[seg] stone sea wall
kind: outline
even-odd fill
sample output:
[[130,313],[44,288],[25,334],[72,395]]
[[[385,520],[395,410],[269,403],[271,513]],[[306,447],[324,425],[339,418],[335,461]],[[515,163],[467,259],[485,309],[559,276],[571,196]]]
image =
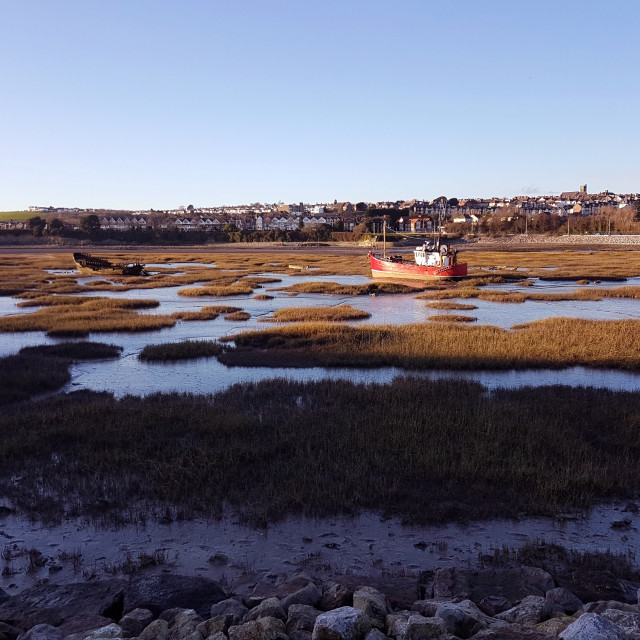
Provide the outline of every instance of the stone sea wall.
[[244,595],[225,592],[221,585],[207,578],[179,576],[163,573],[136,576],[128,580],[117,579],[62,585],[40,585],[13,596],[0,594],[0,640],[94,640],[121,638],[145,640],[330,640],[420,640],[428,638],[494,640],[528,639],[533,640],[640,640],[639,583],[618,579],[608,571],[586,572],[573,570],[553,576],[541,568],[523,567],[476,570],[448,568],[421,574],[411,598],[405,587],[388,591],[366,584],[361,586],[354,575],[322,583],[303,573],[275,576],[250,586]]

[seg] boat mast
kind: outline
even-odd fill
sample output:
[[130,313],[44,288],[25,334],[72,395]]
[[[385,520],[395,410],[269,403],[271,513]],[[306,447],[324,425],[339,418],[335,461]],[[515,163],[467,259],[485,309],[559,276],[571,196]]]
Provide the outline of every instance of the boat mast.
[[386,219],[383,218],[383,258],[386,258]]

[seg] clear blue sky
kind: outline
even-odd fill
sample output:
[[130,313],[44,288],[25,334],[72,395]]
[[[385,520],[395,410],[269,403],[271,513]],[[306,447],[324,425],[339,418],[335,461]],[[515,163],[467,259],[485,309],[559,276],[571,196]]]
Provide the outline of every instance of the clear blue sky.
[[590,191],[640,192],[640,37],[640,3],[636,0],[523,0],[327,0],[320,2],[297,0],[0,0],[0,210],[20,209],[32,204],[129,208],[159,208],[240,203],[431,198],[441,195],[463,197],[560,192],[588,183]]

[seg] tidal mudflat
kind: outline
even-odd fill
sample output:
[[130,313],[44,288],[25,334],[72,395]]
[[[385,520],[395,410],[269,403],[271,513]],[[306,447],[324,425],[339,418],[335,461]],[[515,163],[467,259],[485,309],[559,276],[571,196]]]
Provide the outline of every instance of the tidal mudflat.
[[[353,397],[344,405],[352,409],[354,418],[361,413],[366,418],[368,410],[379,398],[396,396],[398,387],[412,388],[411,403],[405,400],[403,407],[414,407],[413,417],[406,415],[404,421],[417,427],[430,422],[435,431],[433,436],[451,438],[449,444],[456,444],[454,434],[462,424],[467,424],[472,431],[482,420],[477,404],[472,418],[464,418],[470,404],[457,402],[443,410],[446,386],[453,388],[459,397],[472,396],[476,399],[501,399],[502,408],[519,406],[518,402],[507,402],[499,387],[511,387],[514,394],[523,386],[569,385],[556,390],[553,402],[545,406],[564,406],[567,425],[576,417],[569,397],[578,392],[574,387],[595,387],[604,391],[583,391],[599,399],[592,407],[605,406],[610,414],[600,416],[602,424],[623,424],[632,431],[618,440],[624,442],[623,460],[607,461],[605,473],[592,460],[588,466],[594,477],[607,478],[607,472],[637,464],[633,457],[634,394],[622,394],[615,402],[602,404],[600,396],[619,390],[635,391],[640,389],[640,378],[633,363],[621,370],[620,362],[632,360],[638,347],[634,328],[640,317],[635,291],[623,288],[638,287],[640,268],[635,252],[604,252],[607,260],[622,281],[606,282],[599,267],[600,255],[557,252],[524,258],[517,254],[518,263],[514,263],[511,254],[500,253],[500,262],[491,264],[492,257],[478,252],[469,258],[476,275],[470,297],[468,283],[446,283],[428,287],[422,292],[396,287],[372,289],[366,273],[366,258],[355,256],[333,261],[324,256],[262,254],[258,256],[209,254],[188,256],[150,255],[154,273],[150,278],[112,278],[79,276],[67,263],[67,257],[62,255],[24,257],[10,265],[3,257],[3,284],[5,296],[0,297],[0,319],[10,331],[0,334],[0,355],[13,355],[26,346],[61,344],[62,338],[44,334],[46,327],[34,325],[32,314],[49,315],[49,320],[56,325],[55,310],[57,306],[77,321],[77,310],[88,302],[96,318],[82,318],[88,338],[122,347],[120,357],[94,360],[74,360],[69,367],[70,379],[62,391],[81,390],[107,391],[116,397],[91,400],[115,403],[101,413],[114,417],[118,401],[138,403],[132,413],[141,417],[137,424],[145,424],[149,415],[141,398],[124,398],[127,394],[152,397],[157,391],[204,394],[227,391],[234,383],[257,383],[277,377],[326,384],[333,380],[340,380],[338,389],[355,388]],[[181,555],[194,559],[175,562],[176,570],[211,575],[220,570],[203,563],[205,556],[217,546],[231,559],[225,571],[232,574],[231,563],[269,570],[268,555],[274,558],[272,566],[301,562],[331,565],[338,571],[374,570],[375,565],[390,571],[414,570],[413,565],[426,566],[426,554],[438,562],[455,561],[466,558],[465,554],[457,551],[447,557],[447,549],[480,549],[493,543],[466,535],[470,527],[484,527],[492,531],[503,530],[503,536],[496,536],[495,544],[509,544],[527,533],[541,537],[559,535],[553,520],[539,519],[539,528],[527,514],[573,512],[583,526],[579,533],[569,535],[569,543],[583,540],[589,548],[600,549],[610,545],[627,553],[636,551],[627,543],[629,536],[610,529],[611,511],[596,527],[590,506],[610,502],[616,495],[633,500],[637,490],[632,480],[626,477],[613,479],[596,490],[584,488],[590,499],[579,498],[582,492],[564,495],[552,486],[532,482],[546,495],[548,510],[533,508],[533,504],[541,505],[540,497],[528,496],[526,482],[513,485],[513,498],[505,510],[491,495],[491,482],[467,480],[468,486],[488,492],[483,498],[474,497],[476,506],[486,500],[488,508],[472,514],[457,494],[453,505],[435,495],[428,506],[419,506],[406,496],[395,493],[402,486],[412,486],[412,481],[388,486],[389,503],[407,510],[389,514],[392,520],[380,519],[380,496],[353,501],[354,491],[345,491],[346,483],[332,490],[345,511],[359,512],[361,516],[343,516],[341,511],[313,511],[313,500],[300,496],[298,509],[289,506],[278,512],[286,504],[292,505],[292,488],[299,485],[299,479],[280,478],[269,498],[233,498],[235,489],[228,487],[226,502],[216,498],[208,505],[221,520],[203,518],[198,515],[203,504],[189,504],[180,517],[194,518],[194,536],[189,537],[189,527],[175,522],[178,495],[129,495],[130,501],[125,504],[128,482],[105,481],[102,487],[108,492],[119,487],[125,492],[114,500],[105,495],[100,498],[105,509],[123,513],[120,532],[114,533],[108,519],[103,520],[103,529],[92,527],[102,519],[100,515],[80,516],[82,500],[78,497],[59,502],[63,520],[52,531],[52,540],[66,528],[81,526],[87,545],[99,540],[95,553],[87,553],[86,562],[95,566],[104,564],[98,547],[108,545],[107,539],[122,540],[121,554],[151,553],[160,548],[175,549],[175,544],[162,545],[162,540],[181,540]],[[477,331],[482,352],[482,332],[511,335],[524,331],[513,327],[560,316],[576,319],[574,323],[567,323],[566,333],[575,343],[565,341],[564,359],[552,365],[564,367],[548,369],[544,361],[535,363],[533,369],[491,371],[479,364],[465,371],[442,371],[437,362],[430,363],[426,369],[412,372],[410,382],[401,362],[375,363],[364,370],[332,361],[311,368],[254,366],[260,361],[251,362],[249,366],[226,366],[213,357],[180,362],[160,363],[141,360],[139,356],[147,345],[199,340],[216,341],[231,337],[225,344],[241,344],[247,337],[238,337],[247,331],[265,332],[264,320],[303,319],[318,313],[327,319],[343,317],[343,311],[353,318],[334,325],[334,330],[346,332],[389,325],[392,337],[410,325],[421,324],[421,331]],[[143,472],[129,456],[122,437],[108,436],[108,429],[97,426],[88,429],[90,412],[74,428],[81,429],[72,439],[77,441],[99,437],[105,443],[103,449],[133,472]],[[539,435],[552,426],[551,416],[538,415],[534,409],[541,395],[551,391],[520,391],[533,394],[533,404],[520,407],[515,435],[532,432]],[[394,427],[387,420],[374,420],[371,415],[360,431],[363,437],[370,436],[373,445],[382,438],[392,437],[391,441],[380,448],[381,464],[385,462],[384,454],[392,454],[396,443],[407,439],[399,431],[393,440]],[[156,398],[155,421],[147,425],[148,430],[158,436],[157,450],[175,453],[175,443],[185,443],[184,421],[173,420],[174,432],[165,434],[174,444],[161,445],[156,425],[166,420],[170,398],[165,405]],[[187,470],[192,469],[191,481],[198,476],[193,460],[206,460],[208,455],[206,447],[200,451],[185,449],[182,461],[173,466],[167,478],[174,478],[168,483],[148,484],[166,489]],[[237,512],[244,499],[245,505],[264,505],[262,517],[256,510],[248,521],[261,520],[268,529],[252,528],[229,521],[229,506]],[[422,513],[428,509],[443,521],[465,518],[470,521],[467,526],[447,524],[429,525],[422,524],[402,529],[412,509]],[[539,436],[538,456],[529,451],[529,457],[520,461],[520,468],[529,469],[537,478],[546,459],[545,442],[557,455],[557,447]],[[36,496],[42,505],[51,504],[52,496],[63,497],[74,485],[74,491],[89,489],[94,482],[88,477],[67,487],[45,488]],[[478,318],[473,327],[428,322],[429,315],[434,315],[432,304],[439,301],[438,314],[468,315]],[[120,322],[124,312],[140,319],[141,330],[132,331],[124,323],[112,330],[103,323],[114,310]],[[339,547],[328,546],[314,535],[306,535],[304,531],[330,530],[337,518],[343,531],[334,541]],[[381,538],[398,539],[411,533],[425,543],[411,551],[411,536],[396,552],[382,544]],[[599,369],[584,365],[593,364],[583,355],[603,346],[607,341],[611,342],[608,356],[598,363]],[[240,547],[236,543],[244,537],[264,541],[254,545],[244,561],[238,557]],[[597,423],[592,431],[593,440],[580,443],[581,455],[599,450]],[[262,420],[273,421],[276,415],[271,400],[261,401]],[[5,483],[5,497],[9,506],[18,506],[16,486]],[[17,429],[21,415],[33,417],[27,404],[22,408],[18,405],[10,409]],[[251,457],[232,453],[222,454],[221,462],[238,459],[251,469]],[[612,321],[629,323],[630,332],[611,334]],[[416,478],[424,477],[439,466],[428,464],[415,470]],[[587,320],[608,322],[593,324],[593,334],[575,330]],[[397,449],[394,454],[402,456],[392,464],[386,459],[387,466],[407,468],[407,459]],[[273,441],[285,448],[296,438],[294,429],[289,437],[276,437]],[[167,505],[171,509],[173,524],[159,524],[167,510],[157,505]],[[465,475],[450,469],[450,483],[448,491]],[[352,455],[344,468],[358,471],[358,455]],[[295,401],[288,411],[299,409],[299,393],[289,398],[281,398],[284,402]],[[566,481],[559,468],[555,472],[547,469],[543,475]],[[351,353],[367,353],[366,343],[350,346]],[[448,527],[459,527],[454,541],[446,542]],[[248,425],[242,412],[235,415],[237,428]],[[393,531],[379,531],[375,523],[393,523]],[[517,516],[520,523],[510,520],[486,520],[501,515]],[[67,304],[51,304],[51,298],[74,297]],[[193,486],[191,493],[197,497],[207,485],[207,479],[201,485]],[[19,514],[12,514],[16,528],[26,530]],[[66,442],[67,436],[60,432],[47,442]],[[456,449],[471,447],[466,436],[461,437]],[[141,499],[149,504],[134,519],[134,514]],[[322,413],[329,404],[327,399],[317,405],[316,413]],[[215,542],[201,548],[194,542],[209,538]],[[76,459],[69,467],[79,469],[88,463]],[[356,531],[357,544],[351,545],[348,530]],[[299,331],[298,324],[273,331]],[[377,383],[377,397],[364,401]],[[17,450],[9,448],[6,460],[14,460]],[[382,423],[381,432],[371,432],[372,423]],[[489,444],[498,444],[495,433],[486,437]],[[234,310],[228,313],[206,311],[223,307]],[[77,418],[82,402],[79,397],[73,412]],[[635,531],[634,515],[627,526],[627,531]],[[184,290],[202,289],[196,295],[184,295]],[[158,318],[169,319],[164,327],[157,326]],[[566,459],[570,460],[576,451],[569,446]],[[344,552],[336,559],[330,555],[339,548]],[[43,463],[25,462],[25,470]],[[382,565],[374,554],[376,548],[381,550]],[[66,454],[65,462],[73,461],[74,457],[69,450]],[[163,538],[163,527],[171,527],[171,533]],[[324,474],[319,470],[311,475],[319,480]],[[604,341],[598,338],[599,329],[607,335]],[[310,350],[315,344],[311,341],[301,347]],[[406,557],[405,568],[395,563],[403,561],[400,556]],[[365,528],[380,533],[366,536]],[[577,446],[578,432],[569,444]],[[281,389],[292,382],[283,382],[275,386]],[[19,545],[20,536],[6,529],[8,535],[15,535]],[[299,464],[309,470],[309,460]],[[148,476],[144,481],[136,480],[137,485],[148,483]],[[589,514],[586,520],[580,520],[582,512]],[[254,483],[263,487],[270,486],[262,481]],[[60,413],[56,408],[56,419],[60,425]],[[469,381],[480,381],[483,386],[473,385]],[[306,416],[298,425],[309,424]],[[140,540],[127,548],[127,541]],[[96,458],[87,468],[95,469]],[[467,393],[460,390],[472,388],[476,391]],[[190,545],[195,550],[190,553],[185,550]],[[282,531],[282,538],[275,534],[278,529]],[[548,280],[555,273],[559,279]],[[280,397],[275,390],[270,397]],[[111,551],[101,555],[111,558]],[[35,525],[34,536],[41,526]],[[61,403],[76,401],[60,399]],[[516,272],[519,278],[509,278]],[[461,305],[476,307],[469,310]],[[386,557],[398,558],[387,562]],[[22,303],[35,306],[17,306]],[[299,533],[301,542],[295,542]]]

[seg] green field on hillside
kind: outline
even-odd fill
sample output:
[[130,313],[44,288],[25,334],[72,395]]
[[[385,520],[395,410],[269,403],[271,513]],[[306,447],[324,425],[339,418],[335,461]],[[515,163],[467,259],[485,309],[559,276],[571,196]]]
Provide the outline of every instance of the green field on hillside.
[[31,218],[39,215],[43,218],[43,214],[38,212],[24,211],[0,211],[0,220],[4,221],[7,220],[27,220]]

